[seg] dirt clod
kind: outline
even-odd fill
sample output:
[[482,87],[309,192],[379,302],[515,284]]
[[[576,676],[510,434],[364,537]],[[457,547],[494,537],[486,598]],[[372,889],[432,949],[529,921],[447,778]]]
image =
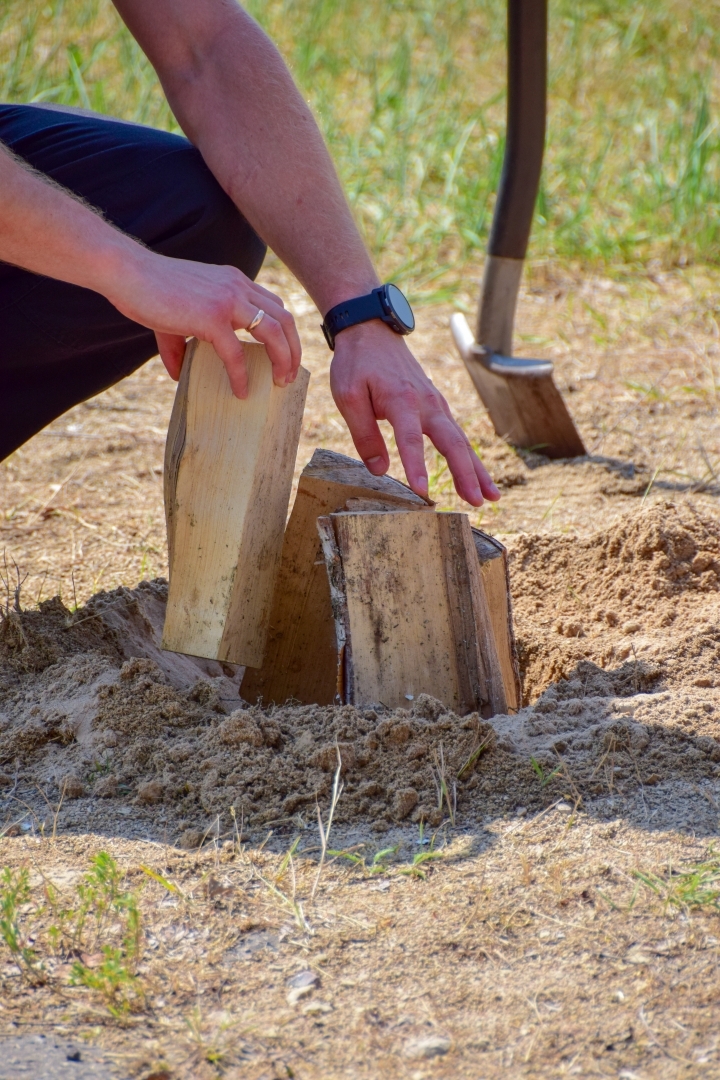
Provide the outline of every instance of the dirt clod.
[[97,780],[93,788],[93,795],[97,798],[103,799],[116,797],[118,793],[118,781],[116,776],[112,775],[108,775]]
[[138,789],[137,795],[139,802],[150,805],[161,801],[164,794],[164,785],[158,780],[151,780],[141,785]]
[[60,790],[67,799],[77,799],[83,797],[86,793],[85,785],[79,777],[71,773],[62,778],[60,782]]

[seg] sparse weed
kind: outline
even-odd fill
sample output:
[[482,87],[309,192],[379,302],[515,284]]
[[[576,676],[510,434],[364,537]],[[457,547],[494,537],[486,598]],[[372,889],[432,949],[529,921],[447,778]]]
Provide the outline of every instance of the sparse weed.
[[25,868],[15,871],[5,868],[0,877],[0,933],[22,975],[32,984],[43,982],[45,977],[40,961],[26,934],[21,927],[21,911],[30,903],[29,871]]
[[371,875],[385,873],[389,868],[389,860],[399,851],[399,844],[377,851],[368,862],[366,857],[357,851],[349,850],[329,850],[328,854],[334,857],[343,859],[355,866],[362,869],[367,873]]
[[544,788],[557,776],[562,772],[563,767],[562,763],[553,769],[551,772],[547,773],[540,762],[531,756],[531,766],[539,781],[542,788]]
[[[40,958],[41,950],[65,962],[71,961],[70,985],[86,987],[101,996],[111,1015],[118,1018],[139,1006],[143,997],[143,989],[136,972],[142,949],[141,919],[136,894],[123,889],[123,876],[115,861],[104,851],[92,858],[90,867],[71,898],[63,898],[50,881],[44,881],[44,898],[37,901],[32,892],[26,867],[16,871],[5,868],[0,879],[0,933],[22,973],[32,983],[45,982],[49,977]],[[32,946],[27,928],[31,925],[35,926]]]
[[141,986],[129,963],[124,949],[110,946],[102,946],[102,959],[98,964],[89,965],[76,960],[72,966],[70,984],[74,986],[83,986],[99,994],[104,1000],[109,1012],[117,1019],[125,1015],[142,999]]
[[435,848],[436,834],[430,838],[429,846],[426,851],[417,852],[413,857],[409,866],[401,868],[399,873],[404,875],[426,880],[427,874],[424,865],[442,858],[443,852]]
[[153,880],[159,884],[170,893],[178,896],[185,900],[185,894],[181,888],[164,876],[154,871],[145,865],[141,863],[140,870]]
[[372,874],[378,874],[386,872],[388,869],[390,859],[398,853],[399,845],[394,846],[382,849],[375,853],[368,867],[368,872]]
[[301,836],[297,836],[288,851],[285,855],[282,860],[275,879],[277,883],[282,879],[296,852],[301,840]]
[[321,857],[319,861],[317,873],[314,882],[311,895],[311,901],[314,900],[321,876],[328,849],[328,844],[335,811],[343,790],[343,786],[340,781],[342,770],[342,760],[339,747],[336,742],[337,766],[333,781],[331,801],[327,823],[323,822],[319,806],[317,806],[318,827],[321,841]]
[[720,913],[720,855],[711,848],[706,859],[702,862],[677,869],[670,868],[665,875],[638,870],[633,871],[633,877],[660,898],[665,908],[673,908],[688,911],[700,909]]
[[448,815],[454,827],[457,807],[457,782],[455,778],[448,780],[443,744],[441,742],[434,756],[435,768],[430,767],[437,794],[438,802],[438,810],[443,810],[443,803],[447,807]]
[[196,1006],[192,1013],[185,1020],[191,1038],[201,1059],[214,1066],[220,1066],[228,1054],[216,1036],[224,1034],[227,1024],[223,1022],[215,1033],[215,1037],[209,1038],[204,1031],[205,1026],[200,1009]]
[[485,751],[489,749],[492,744],[493,736],[489,735],[475,748],[458,772],[457,779],[460,780],[466,773],[471,772],[479,758]]

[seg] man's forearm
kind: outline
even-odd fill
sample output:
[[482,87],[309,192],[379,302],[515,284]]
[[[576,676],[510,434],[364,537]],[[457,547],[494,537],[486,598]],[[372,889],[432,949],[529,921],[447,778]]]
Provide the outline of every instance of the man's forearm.
[[222,0],[156,0],[151,6],[136,0],[116,0],[117,7],[157,70],[173,111],[187,135],[199,148],[211,170],[260,235],[303,283],[323,314],[335,304],[373,288],[379,281],[356,227],[319,130],[275,46],[251,18],[236,4]]
[[163,360],[174,378],[179,374],[186,337],[193,336],[212,342],[226,365],[234,392],[243,397],[248,392],[243,352],[234,331],[248,326],[260,307],[267,313],[252,334],[266,345],[278,386],[294,378],[300,362],[300,344],[291,314],[285,311],[280,299],[232,267],[220,267],[165,257],[148,249],[107,222],[97,211],[45,176],[37,173],[0,144],[0,261],[99,292],[129,318],[155,331]]
[[121,266],[143,253],[141,246],[108,223],[95,211],[67,191],[33,170],[0,144],[0,260],[48,276],[104,292]]

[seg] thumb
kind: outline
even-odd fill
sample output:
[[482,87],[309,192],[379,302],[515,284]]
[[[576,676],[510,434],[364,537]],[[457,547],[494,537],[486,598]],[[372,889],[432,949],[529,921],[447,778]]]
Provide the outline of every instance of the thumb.
[[173,380],[178,381],[180,375],[186,347],[186,340],[184,336],[170,334],[156,331],[155,333],[160,357],[169,374]]

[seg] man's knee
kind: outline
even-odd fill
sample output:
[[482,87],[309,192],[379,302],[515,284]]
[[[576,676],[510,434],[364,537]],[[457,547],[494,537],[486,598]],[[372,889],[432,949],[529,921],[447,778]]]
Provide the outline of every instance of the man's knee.
[[189,145],[169,156],[172,160],[163,162],[167,175],[166,191],[170,206],[166,204],[173,222],[172,233],[146,240],[153,249],[170,256],[223,265],[233,265],[252,278],[256,278],[268,248],[243,216],[212,174],[195,148]]

